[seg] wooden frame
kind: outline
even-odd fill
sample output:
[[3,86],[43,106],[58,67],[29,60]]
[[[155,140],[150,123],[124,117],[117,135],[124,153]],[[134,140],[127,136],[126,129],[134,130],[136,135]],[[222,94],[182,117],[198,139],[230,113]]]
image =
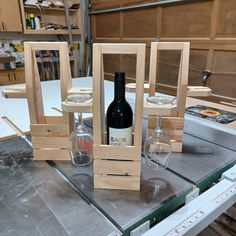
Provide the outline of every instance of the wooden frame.
[[154,114],[158,113],[163,116],[163,128],[170,137],[171,138],[172,150],[175,152],[182,152],[183,133],[184,123],[184,119],[186,99],[188,87],[188,79],[189,57],[190,43],[186,42],[152,42],[151,45],[150,66],[149,79],[149,95],[152,96],[155,94],[156,83],[157,61],[158,50],[180,50],[181,54],[178,77],[177,96],[176,105],[168,106],[156,107],[148,105],[145,101],[144,106],[144,110],[149,116],[148,128],[151,129],[155,128],[155,118]]
[[64,101],[70,88],[71,90],[72,84],[69,60],[68,46],[66,42],[24,42],[25,56],[25,68],[26,90],[31,125],[30,125],[32,140],[34,158],[37,160],[70,160],[69,149],[69,135],[73,127],[73,120],[74,118],[72,113],[67,113],[63,112],[61,117],[55,116],[56,117],[45,116],[44,112],[40,79],[38,71],[36,58],[35,55],[35,51],[42,50],[58,50],[60,58],[60,77],[61,99]]
[[[140,190],[140,185],[141,154],[142,130],[143,101],[145,60],[145,44],[93,44],[93,110],[94,154],[94,188],[115,189]],[[120,147],[116,147],[104,144],[103,138],[105,125],[104,120],[104,75],[103,54],[137,54],[136,63],[136,78],[137,84],[135,108],[135,117],[133,141],[133,146]]]

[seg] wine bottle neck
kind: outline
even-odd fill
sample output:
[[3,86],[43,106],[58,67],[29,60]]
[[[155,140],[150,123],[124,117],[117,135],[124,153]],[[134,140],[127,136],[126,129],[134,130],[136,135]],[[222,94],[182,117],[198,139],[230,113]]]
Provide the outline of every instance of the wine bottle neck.
[[123,72],[119,72],[115,74],[115,85],[114,89],[115,99],[120,98],[118,99],[122,98],[125,98],[125,76]]
[[114,91],[115,95],[115,98],[125,98],[125,84],[120,82],[119,80],[119,82],[115,82],[115,87]]

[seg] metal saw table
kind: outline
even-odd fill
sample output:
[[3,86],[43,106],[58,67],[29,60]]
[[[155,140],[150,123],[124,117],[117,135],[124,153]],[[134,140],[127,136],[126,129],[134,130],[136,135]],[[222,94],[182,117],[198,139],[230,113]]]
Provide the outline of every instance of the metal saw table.
[[[200,138],[186,126],[184,137],[184,144],[183,153],[173,153],[170,161],[169,169],[157,171],[148,169],[143,162],[142,173],[141,192],[93,189],[92,165],[83,168],[74,166],[69,162],[36,162],[32,160],[32,151],[22,139],[18,138],[0,143],[0,201],[1,207],[0,220],[1,224],[0,235],[75,235],[137,235],[146,227],[152,226],[169,215],[185,203],[185,199],[197,186],[202,191],[219,179],[224,171],[236,163],[236,152]],[[51,98],[59,98],[55,101],[51,99],[45,110],[51,112],[51,107],[60,108],[60,97],[57,90],[59,81],[43,83],[43,92],[50,91]],[[20,122],[20,126],[24,132],[24,127],[30,127],[26,122],[22,122],[25,115],[28,122],[28,110],[24,100],[18,102],[17,110],[21,110],[20,120],[13,114],[14,123]],[[88,88],[91,78],[83,78],[73,81],[78,82]],[[8,103],[4,100],[4,109],[0,109],[11,116],[10,110],[4,110]],[[110,91],[111,82],[107,82],[108,91]],[[220,140],[222,132],[216,131]],[[157,180],[162,182],[161,186],[156,185]],[[23,151],[25,146],[27,152]],[[13,101],[9,103],[13,105]]]

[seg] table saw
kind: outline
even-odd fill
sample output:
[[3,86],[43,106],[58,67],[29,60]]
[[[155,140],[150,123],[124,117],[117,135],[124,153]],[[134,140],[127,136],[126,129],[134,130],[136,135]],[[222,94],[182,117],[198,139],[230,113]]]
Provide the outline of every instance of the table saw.
[[[235,130],[216,126],[210,122],[204,122],[199,118],[186,115],[183,153],[172,153],[169,165],[166,170],[150,170],[143,160],[142,167],[141,191],[108,190],[94,189],[93,185],[92,170],[93,166],[81,167],[73,166],[70,161],[33,161],[31,147],[20,137],[10,139],[0,143],[0,165],[1,187],[0,199],[1,209],[0,220],[3,226],[0,230],[1,235],[62,235],[140,235],[149,229],[162,220],[168,219],[168,215],[173,214],[187,202],[193,199],[219,181],[222,174],[236,163],[235,140]],[[7,99],[1,98],[0,102],[1,117],[5,116],[12,120],[23,132],[29,132],[29,120],[26,99]],[[45,110],[48,115],[61,115],[54,108],[60,109],[59,81],[42,82]],[[1,140],[18,135],[0,118]],[[91,87],[92,78],[81,78],[73,80],[74,85],[81,84],[85,87]],[[112,82],[107,81],[105,86],[111,91]],[[127,94],[128,99],[133,100],[133,94]],[[235,202],[236,194],[229,197]],[[161,186],[155,183],[162,181]],[[92,125],[88,120],[87,125]],[[87,113],[87,117],[92,116]]]

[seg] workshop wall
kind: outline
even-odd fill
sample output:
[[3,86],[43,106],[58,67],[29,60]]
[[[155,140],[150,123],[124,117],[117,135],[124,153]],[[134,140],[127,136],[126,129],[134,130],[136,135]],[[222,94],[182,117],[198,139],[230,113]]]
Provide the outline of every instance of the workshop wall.
[[[94,42],[143,42],[147,43],[146,74],[146,80],[148,79],[150,42],[158,40],[163,42],[168,41],[189,41],[191,44],[189,78],[189,85],[202,85],[202,70],[209,69],[212,73],[206,84],[213,89],[213,95],[210,100],[236,100],[236,13],[236,0],[202,0],[159,7],[152,7],[120,12],[115,12],[107,14],[96,14],[92,15],[92,30]],[[179,61],[179,52],[173,51],[171,52],[165,52],[160,54],[158,75],[160,84],[159,88],[163,91],[171,93],[175,90]],[[135,78],[132,67],[135,57],[121,55],[119,58],[110,56],[104,58],[107,78],[112,78],[111,73],[116,69],[121,69],[126,71],[128,77]],[[117,1],[113,0],[92,0],[92,11],[111,9],[118,7],[125,7],[145,3],[152,3],[158,1],[124,0]]]

